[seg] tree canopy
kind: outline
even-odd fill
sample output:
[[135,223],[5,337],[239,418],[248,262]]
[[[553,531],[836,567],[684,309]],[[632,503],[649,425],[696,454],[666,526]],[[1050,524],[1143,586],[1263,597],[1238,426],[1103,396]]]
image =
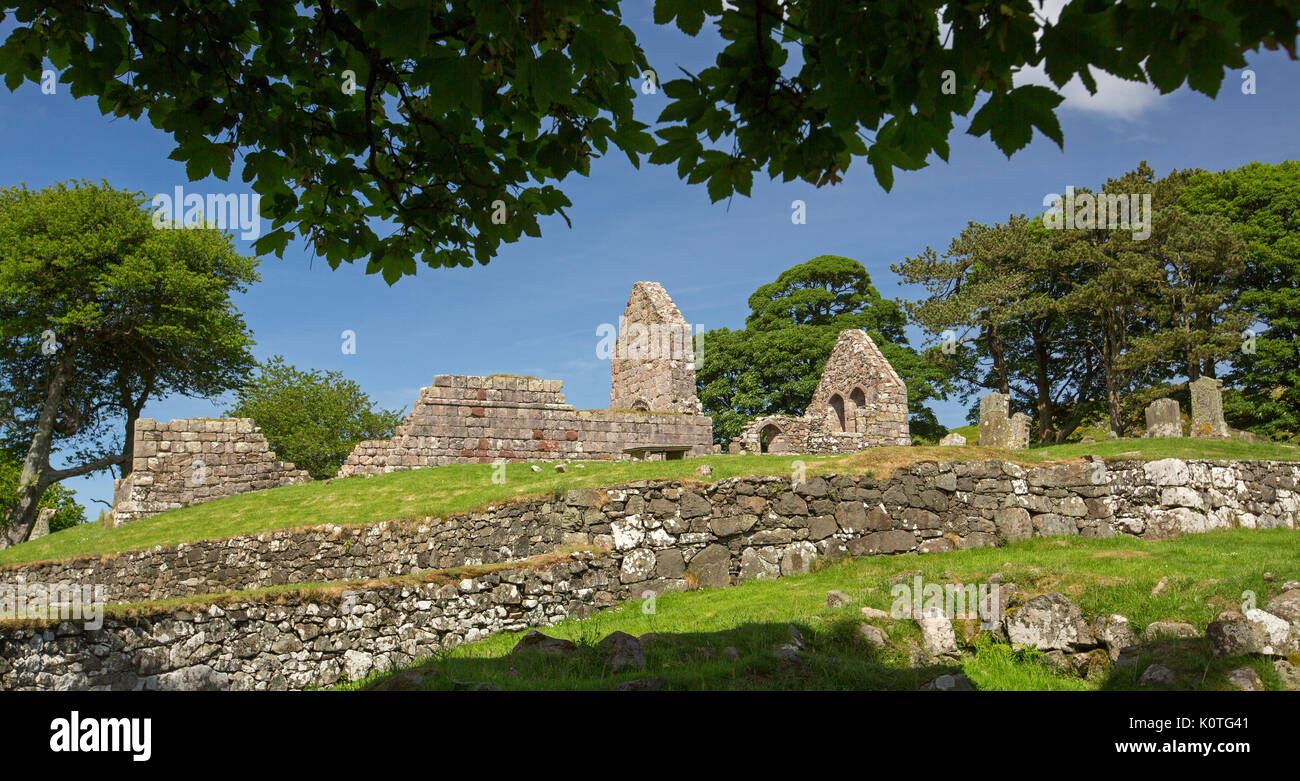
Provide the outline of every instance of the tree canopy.
[[[0,49],[0,72],[9,88],[40,79],[48,61],[76,97],[95,97],[103,114],[148,119],[175,139],[174,159],[184,162],[189,178],[228,177],[237,156],[275,229],[257,241],[257,251],[282,254],[292,236],[302,237],[333,266],[362,259],[390,283],[417,270],[416,258],[433,267],[486,263],[504,243],[540,234],[539,217],[563,212],[569,201],[557,184],[573,173],[588,175],[593,159],[617,150],[633,161],[672,164],[689,183],[705,183],[712,201],[750,192],[755,174],[828,186],[841,180],[853,160],[865,157],[882,187],[891,188],[896,170],[922,169],[932,154],[946,161],[956,117],[974,113],[966,132],[988,137],[1008,156],[1028,144],[1035,130],[1061,145],[1065,143],[1055,112],[1063,97],[1050,87],[1012,83],[1018,69],[1040,65],[1057,88],[1077,77],[1094,92],[1097,72],[1150,83],[1166,94],[1183,85],[1214,97],[1228,68],[1245,67],[1245,51],[1284,48],[1294,60],[1300,7],[1292,0],[1239,0],[1210,4],[1165,0],[1074,0],[1051,21],[1029,0],[881,0],[840,4],[813,0],[655,0],[654,21],[695,37],[710,23],[723,43],[712,65],[661,84],[616,0],[396,0],[329,0],[299,4],[269,0],[6,0],[0,14],[13,27]],[[654,128],[634,118],[634,102],[650,93],[667,97]]]
[[257,373],[236,392],[236,402],[226,415],[233,417],[248,417],[254,420],[279,458],[290,461],[317,479],[333,477],[358,442],[373,439],[389,439],[403,417],[401,411],[374,410],[369,398],[357,384],[336,371],[300,370],[284,361],[281,356],[274,356],[259,365]]
[[[1072,435],[1082,421],[1100,417],[1117,436],[1140,424],[1143,407],[1155,398],[1174,394],[1186,403],[1183,380],[1225,376],[1237,393],[1227,395],[1230,422],[1256,429],[1266,416],[1274,422],[1267,433],[1282,436],[1295,432],[1296,400],[1281,386],[1300,371],[1294,348],[1295,288],[1300,276],[1300,245],[1296,245],[1296,164],[1252,165],[1230,172],[1174,171],[1160,179],[1146,163],[1105,183],[1095,194],[1082,188],[1074,196],[1101,202],[1102,196],[1150,197],[1150,215],[1141,231],[1109,225],[1053,225],[1060,215],[1015,215],[997,226],[970,224],[941,257],[930,249],[893,266],[906,282],[923,285],[928,295],[905,306],[911,318],[937,341],[948,333],[957,350],[931,352],[951,370],[967,398],[989,389],[1013,393],[1013,403],[1034,414],[1040,442],[1059,442]],[[1256,340],[1249,327],[1260,323],[1267,330]]]
[[[257,280],[256,261],[236,254],[227,236],[210,228],[155,229],[143,195],[83,182],[33,191],[20,186],[0,190],[0,441],[24,455],[19,498],[8,529],[13,543],[26,538],[38,499],[48,487],[62,480],[117,466],[123,476],[131,471],[133,423],[149,400],[176,393],[199,398],[216,396],[239,384],[253,364],[251,335],[229,297]],[[50,462],[54,452],[69,464],[57,469]]]
[[907,386],[913,436],[935,439],[944,433],[925,401],[944,397],[947,387],[943,371],[908,347],[904,329],[906,318],[898,303],[880,296],[864,267],[853,259],[825,254],[788,269],[773,282],[760,286],[749,299],[750,312],[744,330],[717,329],[704,333],[705,357],[697,371],[698,392],[706,414],[713,416],[715,441],[726,442],[737,435],[748,418],[771,414],[802,415],[813,394],[841,330],[859,328],[867,331]]

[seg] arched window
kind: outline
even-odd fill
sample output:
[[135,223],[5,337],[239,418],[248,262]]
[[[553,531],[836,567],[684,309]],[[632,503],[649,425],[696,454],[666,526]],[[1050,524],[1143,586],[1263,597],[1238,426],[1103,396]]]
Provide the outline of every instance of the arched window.
[[761,429],[759,437],[760,441],[760,452],[768,452],[772,444],[782,433],[780,428],[774,424],[768,424]]
[[843,397],[837,393],[832,396],[829,401],[830,406],[834,414],[832,417],[832,425],[835,431],[841,432],[845,431],[845,403]]

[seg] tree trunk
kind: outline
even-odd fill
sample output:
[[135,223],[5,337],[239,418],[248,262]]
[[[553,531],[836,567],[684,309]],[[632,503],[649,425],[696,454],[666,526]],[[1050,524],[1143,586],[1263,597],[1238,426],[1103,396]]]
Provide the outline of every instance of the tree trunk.
[[1009,380],[1005,358],[1005,353],[997,324],[989,326],[987,332],[988,348],[993,362],[994,372],[994,377],[999,392],[1009,395]]
[[1051,395],[1051,380],[1049,376],[1049,357],[1047,348],[1038,334],[1034,334],[1033,341],[1035,360],[1035,385],[1037,397],[1035,407],[1039,422],[1039,443],[1057,442],[1056,432],[1055,407]]
[[13,510],[5,534],[10,546],[26,541],[34,525],[37,505],[50,483],[49,455],[52,448],[54,428],[58,412],[63,403],[67,383],[71,375],[73,359],[72,351],[66,345],[55,362],[47,391],[46,399],[37,422],[36,430],[25,457],[19,484],[18,500]]

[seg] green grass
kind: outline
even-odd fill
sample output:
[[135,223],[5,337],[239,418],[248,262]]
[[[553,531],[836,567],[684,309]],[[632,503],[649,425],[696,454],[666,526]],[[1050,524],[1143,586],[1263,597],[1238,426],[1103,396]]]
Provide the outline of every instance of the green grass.
[[[944,672],[962,671],[983,690],[1085,690],[1134,688],[1146,665],[1156,660],[1176,671],[1182,689],[1226,689],[1226,671],[1252,664],[1271,688],[1281,687],[1275,671],[1265,659],[1215,659],[1204,639],[1163,643],[1148,649],[1134,666],[1110,669],[1088,680],[1052,669],[1040,654],[981,639],[960,663],[911,668],[906,647],[921,644],[914,622],[907,620],[874,621],[890,636],[892,648],[884,653],[854,640],[862,605],[890,610],[892,583],[920,574],[926,582],[982,583],[994,572],[1026,594],[1060,590],[1088,615],[1121,613],[1139,630],[1157,620],[1188,621],[1201,630],[1224,608],[1241,603],[1243,591],[1254,591],[1261,606],[1274,594],[1282,580],[1300,576],[1300,551],[1295,530],[1232,530],[1152,543],[1128,537],[1093,541],[1076,537],[1033,540],[1004,548],[977,549],[944,554],[867,557],[834,564],[809,574],[718,589],[661,595],[648,614],[637,601],[583,620],[566,621],[542,631],[577,642],[580,652],[565,659],[536,654],[510,655],[520,634],[503,634],[449,651],[406,670],[378,676],[340,688],[455,689],[473,682],[490,682],[504,689],[559,690],[608,689],[633,678],[662,677],[670,689],[915,689]],[[645,645],[646,671],[611,674],[596,643],[612,631],[661,635]],[[772,656],[772,647],[787,642],[791,624],[798,626],[807,647],[797,664]],[[827,609],[824,595],[834,588],[855,599],[851,605]],[[1150,591],[1164,577],[1168,587],[1156,597]],[[723,652],[735,648],[737,659]]]
[[483,507],[515,497],[549,495],[577,488],[590,488],[643,480],[696,480],[695,470],[706,463],[714,468],[709,481],[749,474],[789,475],[795,461],[803,461],[809,475],[832,472],[886,474],[893,469],[916,461],[1001,458],[1028,464],[1093,454],[1104,457],[1161,458],[1168,457],[1273,460],[1300,460],[1300,449],[1284,445],[1252,444],[1236,440],[1134,439],[1047,447],[1014,452],[974,447],[888,447],[842,456],[788,455],[720,455],[674,461],[642,462],[586,462],[581,470],[572,464],[566,474],[555,473],[552,464],[541,464],[542,472],[532,472],[529,463],[507,464],[504,483],[493,482],[494,468],[491,464],[466,464],[302,484],[241,495],[163,513],[116,528],[87,523],[0,552],[0,565],[110,554],[195,541],[322,524],[362,524],[390,520],[442,517]]

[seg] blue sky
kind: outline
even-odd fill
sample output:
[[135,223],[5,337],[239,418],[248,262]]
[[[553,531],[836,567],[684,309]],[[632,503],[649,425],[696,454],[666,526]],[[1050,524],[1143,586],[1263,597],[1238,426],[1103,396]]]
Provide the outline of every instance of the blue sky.
[[[788,267],[823,253],[844,255],[861,261],[884,296],[916,298],[922,291],[900,287],[889,265],[930,246],[941,252],[968,221],[989,222],[1041,211],[1044,196],[1072,185],[1095,187],[1147,160],[1161,176],[1173,168],[1232,169],[1253,160],[1274,163],[1296,158],[1300,121],[1300,66],[1279,52],[1247,56],[1256,77],[1256,94],[1242,95],[1240,73],[1229,73],[1216,101],[1185,89],[1160,97],[1150,87],[1103,78],[1100,94],[1090,97],[1076,84],[1068,85],[1061,114],[1065,151],[1041,136],[1008,161],[988,139],[964,135],[970,120],[959,118],[948,163],[935,159],[920,172],[899,172],[892,193],[882,191],[864,160],[854,164],[841,185],[819,189],[800,183],[756,181],[752,197],[711,204],[703,186],[687,186],[670,167],[644,165],[638,172],[620,155],[596,161],[589,178],[574,177],[561,184],[571,200],[572,230],[559,217],[543,222],[543,237],[508,245],[491,264],[467,269],[427,269],[390,287],[358,265],[332,270],[295,241],[282,259],[263,258],[261,283],[235,301],[255,334],[257,358],[280,354],[300,368],[338,369],[359,382],[381,407],[407,409],[436,373],[516,373],[563,380],[569,402],[582,409],[608,406],[609,365],[596,357],[597,327],[617,321],[633,281],[661,281],[688,320],[705,328],[743,326],[748,295]],[[37,188],[80,177],[152,195],[183,185],[188,193],[248,192],[235,168],[229,181],[188,182],[182,164],[166,159],[175,146],[169,136],[142,121],[103,117],[92,99],[73,100],[63,84],[53,96],[28,83],[14,93],[0,89],[0,183]],[[650,0],[624,3],[629,20],[656,69],[667,78],[680,65],[693,70],[707,64],[710,43],[650,23]],[[144,414],[157,419],[219,415],[228,402],[177,397],[151,401]],[[107,473],[70,482],[92,518],[112,494]],[[666,103],[663,94],[638,96],[640,118],[651,122]],[[950,402],[937,407],[941,421],[951,426],[964,424],[965,409]],[[789,217],[795,198],[807,203],[807,224],[795,226]],[[345,329],[356,332],[356,354],[344,355],[340,335]],[[236,247],[251,255],[251,242],[236,239]]]

